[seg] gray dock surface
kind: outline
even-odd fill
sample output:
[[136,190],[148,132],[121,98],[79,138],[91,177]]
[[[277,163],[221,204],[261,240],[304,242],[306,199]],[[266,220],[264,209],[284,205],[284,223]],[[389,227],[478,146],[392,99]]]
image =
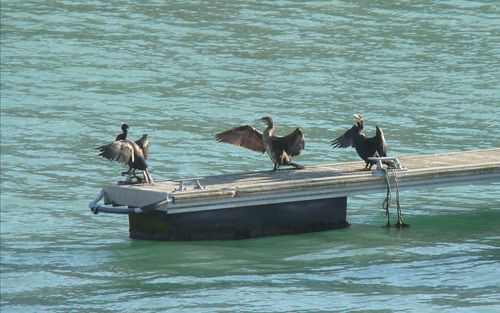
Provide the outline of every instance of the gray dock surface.
[[[227,208],[236,206],[255,205],[267,203],[280,203],[292,201],[299,201],[384,192],[386,188],[384,177],[372,175],[373,171],[363,171],[364,162],[349,162],[311,166],[301,170],[285,169],[274,172],[266,171],[210,176],[199,178],[199,182],[206,188],[196,190],[194,184],[187,184],[186,190],[179,191],[179,182],[175,180],[159,181],[152,185],[139,184],[133,185],[112,185],[104,187],[106,198],[117,204],[140,207],[169,198],[173,201],[163,209],[170,213]],[[396,173],[401,191],[424,188],[500,182],[500,148],[492,149],[427,155],[399,157],[400,163],[408,169]]]

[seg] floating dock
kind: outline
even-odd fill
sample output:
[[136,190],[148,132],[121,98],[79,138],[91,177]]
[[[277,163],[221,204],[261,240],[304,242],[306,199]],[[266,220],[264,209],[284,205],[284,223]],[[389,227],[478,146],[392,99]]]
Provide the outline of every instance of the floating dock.
[[[154,185],[140,184],[104,186],[100,196],[89,205],[94,212],[126,213],[129,217],[131,238],[165,240],[237,239],[279,234],[300,233],[346,227],[347,196],[386,192],[386,178],[377,171],[363,171],[364,162],[349,162],[306,167],[300,170],[290,169],[221,175],[175,180],[157,181]],[[430,155],[399,157],[399,161],[405,170],[389,170],[390,177],[397,175],[400,190],[406,190],[474,184],[485,184],[500,182],[500,149],[493,149]],[[103,196],[105,204],[113,207],[96,204]]]

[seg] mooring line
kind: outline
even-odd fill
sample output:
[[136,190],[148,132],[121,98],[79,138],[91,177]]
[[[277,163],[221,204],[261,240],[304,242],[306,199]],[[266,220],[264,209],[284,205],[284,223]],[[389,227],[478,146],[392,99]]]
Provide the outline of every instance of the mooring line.
[[387,218],[387,223],[385,227],[391,227],[390,219],[389,208],[392,202],[392,193],[390,181],[390,171],[394,179],[396,190],[396,197],[397,217],[397,221],[395,225],[396,228],[402,229],[409,226],[408,224],[404,223],[400,201],[399,183],[397,177],[397,171],[401,166],[392,162],[387,162],[388,168],[383,168],[385,181],[387,185],[387,190],[386,197],[383,202],[382,206],[385,211]]

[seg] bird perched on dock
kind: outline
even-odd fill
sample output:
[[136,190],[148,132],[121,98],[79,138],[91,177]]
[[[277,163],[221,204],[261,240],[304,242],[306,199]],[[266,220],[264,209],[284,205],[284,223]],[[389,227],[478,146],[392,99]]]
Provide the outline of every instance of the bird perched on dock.
[[263,132],[258,131],[255,127],[247,125],[233,128],[215,135],[217,141],[231,144],[249,149],[255,151],[264,153],[267,152],[274,164],[273,171],[276,171],[280,165],[290,165],[300,169],[304,167],[296,163],[292,162],[292,157],[298,156],[305,145],[304,133],[298,128],[288,135],[283,137],[278,137],[273,135],[275,128],[272,118],[267,116],[259,119],[268,126]]
[[129,124],[123,123],[121,127],[122,131],[122,133],[118,135],[117,136],[115,140],[115,141],[122,140],[126,140],[128,132],[129,126],[127,125]]
[[354,147],[359,155],[366,163],[364,170],[370,170],[375,162],[375,161],[368,160],[368,157],[387,157],[387,148],[385,138],[382,130],[376,125],[376,133],[374,137],[368,138],[364,133],[364,120],[362,115],[354,114],[353,116],[357,123],[354,125],[342,135],[332,141],[331,144],[334,148],[341,148]]
[[154,183],[152,178],[147,169],[148,167],[146,161],[148,157],[149,144],[148,135],[144,134],[141,138],[135,141],[125,140],[117,140],[96,148],[100,151],[99,155],[112,161],[117,161],[128,165],[130,169],[126,172],[123,172],[122,175],[128,175],[127,181],[131,182],[134,177],[138,182],[142,182],[144,180],[135,174],[136,169],[142,171],[145,181],[150,184]]

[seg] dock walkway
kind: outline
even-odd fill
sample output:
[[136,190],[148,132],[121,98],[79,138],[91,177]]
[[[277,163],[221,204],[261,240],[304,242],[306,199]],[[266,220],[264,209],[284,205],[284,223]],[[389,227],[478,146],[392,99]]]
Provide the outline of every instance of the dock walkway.
[[[186,182],[186,190],[179,190],[179,180],[158,181],[153,185],[140,184],[132,185],[110,185],[103,188],[108,203],[137,207],[141,207],[167,199],[170,200],[160,209],[170,214],[246,206],[250,206],[297,201],[304,201],[382,192],[387,188],[384,177],[376,176],[370,171],[363,171],[364,162],[348,162],[306,167],[300,170],[290,169],[279,170],[275,172],[267,171],[210,176],[199,178],[199,183],[205,187],[199,190],[192,182]],[[500,182],[500,148],[493,149],[415,156],[398,157],[400,162],[407,170],[397,172],[400,190],[412,190],[424,188]]]

